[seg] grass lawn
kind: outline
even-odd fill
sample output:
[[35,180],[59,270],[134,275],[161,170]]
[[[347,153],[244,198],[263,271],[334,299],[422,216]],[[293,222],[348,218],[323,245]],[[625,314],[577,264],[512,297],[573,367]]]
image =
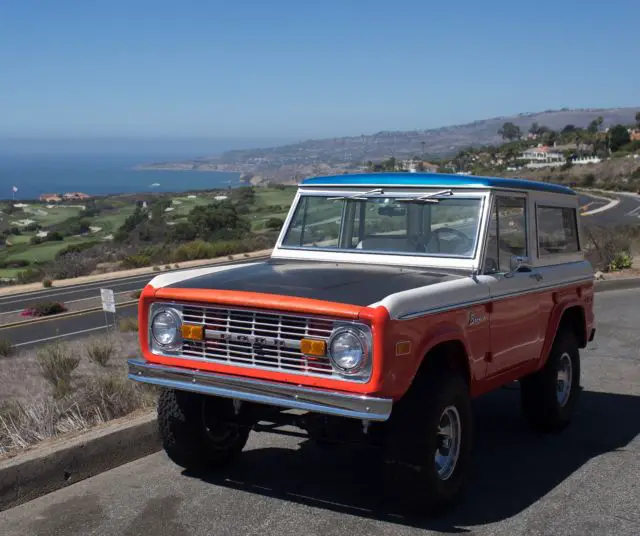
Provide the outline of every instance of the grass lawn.
[[68,207],[62,206],[56,206],[50,209],[43,205],[31,205],[23,210],[23,213],[13,214],[11,216],[14,220],[25,219],[30,219],[36,221],[44,227],[47,227],[61,223],[67,219],[77,215],[82,212],[81,208],[73,206]]
[[186,197],[172,197],[172,201],[174,201],[171,206],[174,210],[166,214],[170,214],[174,217],[179,218],[188,215],[191,210],[197,206],[203,206],[214,202],[213,196],[199,194],[195,199]]
[[14,245],[27,244],[29,243],[31,239],[34,235],[32,234],[23,234],[19,235],[10,235],[7,239],[8,241]]
[[108,234],[117,231],[122,225],[128,216],[132,214],[135,210],[135,205],[128,205],[116,210],[102,213],[92,218],[91,219],[91,226],[100,227],[102,231]]
[[81,237],[77,238],[71,238],[61,241],[47,242],[37,245],[21,245],[10,248],[4,251],[0,255],[0,260],[26,260],[32,262],[38,261],[43,262],[54,260],[56,253],[68,245],[81,243],[91,239],[91,237]]
[[290,206],[298,188],[293,186],[282,189],[267,187],[255,189],[255,203],[257,206],[282,205]]
[[0,269],[0,279],[5,278],[12,278],[16,277],[19,272],[25,268],[21,268],[15,269],[16,268],[11,268],[9,269]]

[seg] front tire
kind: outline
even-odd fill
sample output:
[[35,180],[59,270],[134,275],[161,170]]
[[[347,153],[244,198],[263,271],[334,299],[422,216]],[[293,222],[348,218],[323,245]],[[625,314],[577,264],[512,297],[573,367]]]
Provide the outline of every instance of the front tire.
[[218,398],[182,391],[168,389],[162,391],[159,397],[157,410],[159,430],[164,450],[173,462],[186,469],[211,469],[228,464],[243,450],[251,429],[238,423],[233,410],[232,400]]
[[570,422],[576,410],[580,392],[580,358],[579,349],[575,336],[571,331],[565,330],[559,332],[553,345],[548,359],[543,368],[537,372],[521,380],[521,400],[523,413],[525,417],[534,428],[543,432],[555,432],[564,429]]
[[413,510],[429,514],[436,514],[451,505],[459,494],[467,476],[472,444],[472,422],[470,398],[468,385],[460,375],[448,370],[434,371],[418,382],[398,405],[396,414],[392,416],[391,437],[392,446],[391,457],[405,475],[411,474],[410,488],[402,490],[407,495],[405,503]]

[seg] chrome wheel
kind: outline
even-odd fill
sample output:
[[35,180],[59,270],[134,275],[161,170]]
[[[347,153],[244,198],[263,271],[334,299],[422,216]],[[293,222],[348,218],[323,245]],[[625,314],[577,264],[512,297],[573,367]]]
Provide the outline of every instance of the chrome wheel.
[[556,383],[556,390],[557,400],[560,407],[564,407],[570,398],[572,385],[572,379],[573,373],[571,356],[566,352],[560,356],[558,364]]
[[461,419],[458,411],[455,406],[449,406],[444,409],[441,415],[438,427],[437,438],[438,443],[435,455],[435,466],[438,476],[441,480],[445,480],[449,479],[455,470],[460,453],[461,439],[462,432],[461,425]]

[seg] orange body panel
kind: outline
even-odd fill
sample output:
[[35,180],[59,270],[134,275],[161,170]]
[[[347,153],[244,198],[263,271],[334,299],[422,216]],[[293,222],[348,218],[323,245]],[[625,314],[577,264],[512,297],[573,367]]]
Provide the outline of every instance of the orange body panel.
[[[289,383],[338,391],[387,397],[397,400],[408,390],[427,353],[438,344],[454,340],[463,344],[469,361],[472,396],[478,396],[520,378],[544,365],[564,311],[573,306],[582,306],[585,312],[585,331],[588,336],[593,326],[593,283],[565,287],[552,291],[543,291],[425,316],[409,320],[392,320],[384,307],[371,308],[297,297],[245,292],[168,288],[155,290],[149,285],[142,292],[139,304],[139,338],[143,356],[148,362]],[[246,307],[342,318],[364,321],[371,326],[373,337],[373,365],[371,378],[365,383],[293,374],[156,355],[150,352],[147,329],[149,304],[154,300],[196,302],[230,306]]]

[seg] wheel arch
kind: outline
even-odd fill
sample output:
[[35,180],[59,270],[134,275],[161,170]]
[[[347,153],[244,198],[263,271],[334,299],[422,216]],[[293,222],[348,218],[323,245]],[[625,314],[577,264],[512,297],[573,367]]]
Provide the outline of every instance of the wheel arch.
[[546,331],[545,343],[540,362],[539,368],[543,367],[548,359],[554,342],[561,331],[568,330],[575,335],[578,348],[585,348],[588,342],[588,338],[586,318],[586,312],[584,306],[579,303],[568,303],[564,307],[556,309],[552,315],[551,319]]
[[469,355],[465,343],[459,338],[452,338],[436,342],[426,350],[417,370],[410,388],[417,384],[420,384],[423,378],[430,374],[435,370],[440,371],[444,369],[452,373],[460,374],[470,389],[471,385],[471,367],[469,361]]

